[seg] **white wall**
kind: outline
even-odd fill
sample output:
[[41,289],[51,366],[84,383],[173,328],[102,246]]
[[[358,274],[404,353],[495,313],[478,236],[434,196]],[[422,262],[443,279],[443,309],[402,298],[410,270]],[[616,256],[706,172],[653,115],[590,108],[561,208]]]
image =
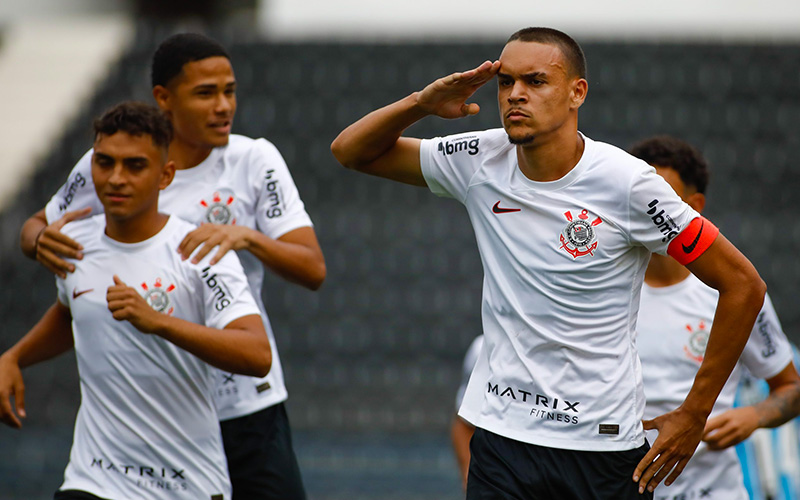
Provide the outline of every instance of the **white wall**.
[[580,39],[668,39],[764,41],[779,40],[800,40],[800,0],[629,0],[611,1],[595,0],[543,1],[529,0],[465,0],[459,1],[425,0],[376,1],[372,0],[261,0],[259,8],[259,22],[266,37],[274,39],[369,39],[378,40],[458,38],[505,38],[517,29],[528,26],[547,26],[561,29]]

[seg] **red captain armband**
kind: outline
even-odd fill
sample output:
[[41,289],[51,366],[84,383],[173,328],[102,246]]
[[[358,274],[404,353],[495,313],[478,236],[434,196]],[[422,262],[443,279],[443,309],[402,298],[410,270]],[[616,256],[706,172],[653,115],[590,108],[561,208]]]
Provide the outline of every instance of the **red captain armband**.
[[703,216],[699,216],[692,220],[686,228],[669,244],[667,253],[682,265],[686,265],[692,262],[705,252],[711,245],[719,234],[719,230],[716,226]]

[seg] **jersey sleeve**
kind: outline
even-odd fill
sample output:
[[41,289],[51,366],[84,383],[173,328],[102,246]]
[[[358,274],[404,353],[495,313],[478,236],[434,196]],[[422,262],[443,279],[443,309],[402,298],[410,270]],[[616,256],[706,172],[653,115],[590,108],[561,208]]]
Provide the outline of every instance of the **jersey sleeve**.
[[793,353],[791,346],[782,328],[768,293],[764,298],[764,303],[755,323],[749,339],[741,356],[742,363],[756,378],[767,379],[776,375],[786,367],[792,359]]
[[651,167],[642,162],[641,170],[633,176],[630,189],[629,218],[629,238],[633,243],[643,245],[651,252],[666,255],[671,242],[689,227],[693,220],[701,216],[680,198],[666,181]]
[[53,222],[61,217],[67,212],[88,207],[92,208],[92,215],[103,213],[103,207],[96,194],[91,175],[91,158],[93,151],[89,150],[76,164],[73,168],[64,184],[51,198],[45,208],[45,212],[48,224]]
[[263,139],[258,139],[250,160],[258,164],[259,179],[254,181],[259,190],[256,197],[256,221],[257,229],[274,240],[295,229],[313,226],[311,219],[306,211],[290,172],[281,154],[274,145]]
[[420,148],[420,161],[422,173],[429,188],[437,196],[453,198],[464,203],[470,181],[481,164],[481,132],[463,134],[422,140]]
[[212,328],[222,329],[231,322],[244,316],[260,313],[255,301],[250,291],[244,271],[235,252],[229,252],[218,262],[212,266],[208,265],[212,252],[194,267],[200,282],[198,286],[202,293],[205,315],[205,325]]

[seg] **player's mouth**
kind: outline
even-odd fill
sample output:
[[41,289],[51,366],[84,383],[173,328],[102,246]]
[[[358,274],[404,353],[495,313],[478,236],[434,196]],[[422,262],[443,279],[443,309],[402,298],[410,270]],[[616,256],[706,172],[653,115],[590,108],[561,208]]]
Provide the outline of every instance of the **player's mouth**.
[[214,122],[208,125],[215,131],[220,134],[226,134],[224,135],[230,134],[232,125],[232,121],[223,121],[219,122]]
[[129,199],[130,195],[123,194],[123,193],[112,192],[105,194],[105,199],[112,203],[120,203],[125,201]]
[[506,112],[506,119],[510,121],[518,121],[526,119],[529,115],[518,109],[514,109]]

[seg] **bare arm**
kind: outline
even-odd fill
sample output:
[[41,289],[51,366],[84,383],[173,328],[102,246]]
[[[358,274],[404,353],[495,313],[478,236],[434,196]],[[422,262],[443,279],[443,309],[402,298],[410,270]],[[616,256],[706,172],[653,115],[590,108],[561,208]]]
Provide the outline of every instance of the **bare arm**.
[[137,291],[126,285],[114,275],[114,285],[108,288],[107,295],[108,307],[115,319],[119,321],[127,320],[142,333],[158,335],[212,365],[225,371],[252,376],[263,377],[268,373],[271,366],[271,351],[268,338],[259,315],[247,315],[232,321],[222,329],[208,327],[156,312],[146,302]]
[[491,79],[500,68],[500,63],[487,61],[478,67],[462,73],[455,73],[435,81],[420,91],[365,116],[342,131],[332,143],[331,150],[338,161],[347,168],[417,186],[427,186],[421,171],[419,154],[420,140],[400,137],[406,128],[426,116],[435,115],[444,118],[459,118],[479,113],[479,105],[465,102],[475,91]]
[[196,263],[203,259],[213,248],[218,247],[217,252],[209,262],[213,266],[230,250],[247,250],[257,257],[265,266],[286,280],[314,290],[320,287],[326,276],[325,260],[314,231],[312,227],[304,227],[293,230],[276,239],[270,238],[259,231],[248,227],[229,225],[204,224],[186,236],[179,246],[179,250],[184,258],[188,258],[198,246],[203,245],[192,258],[192,262]]
[[461,476],[462,482],[462,486],[466,488],[470,459],[470,450],[469,445],[475,429],[474,427],[456,415],[453,420],[451,427],[451,440]]
[[62,278],[66,277],[66,272],[74,272],[74,265],[65,261],[63,257],[81,260],[83,246],[61,233],[61,228],[68,222],[85,217],[91,212],[91,208],[87,208],[66,213],[59,219],[48,226],[44,208],[34,214],[23,224],[20,235],[20,245],[24,255],[39,262],[50,271]]
[[[21,428],[20,418],[26,418],[24,399],[24,383],[21,373],[21,369],[55,357],[73,348],[73,338],[71,328],[71,315],[69,309],[57,301],[42,317],[26,335],[0,357],[0,421],[12,427]],[[13,396],[18,414],[15,414],[10,401]]]
[[719,450],[733,446],[745,440],[758,428],[772,428],[777,427],[800,415],[800,376],[791,361],[780,373],[766,380],[770,388],[769,396],[764,400],[754,405],[732,409],[709,420],[705,428],[703,438],[710,449]]
[[679,475],[694,452],[702,437],[706,421],[720,392],[743,350],[758,313],[762,307],[766,286],[751,263],[720,233],[707,251],[687,266],[702,281],[719,291],[719,299],[704,359],[699,369],[692,387],[684,402],[678,409],[644,423],[646,429],[659,429],[659,435],[651,449],[635,469],[633,480],[639,482],[641,492],[646,488],[651,491],[666,477],[666,485],[671,484]]

